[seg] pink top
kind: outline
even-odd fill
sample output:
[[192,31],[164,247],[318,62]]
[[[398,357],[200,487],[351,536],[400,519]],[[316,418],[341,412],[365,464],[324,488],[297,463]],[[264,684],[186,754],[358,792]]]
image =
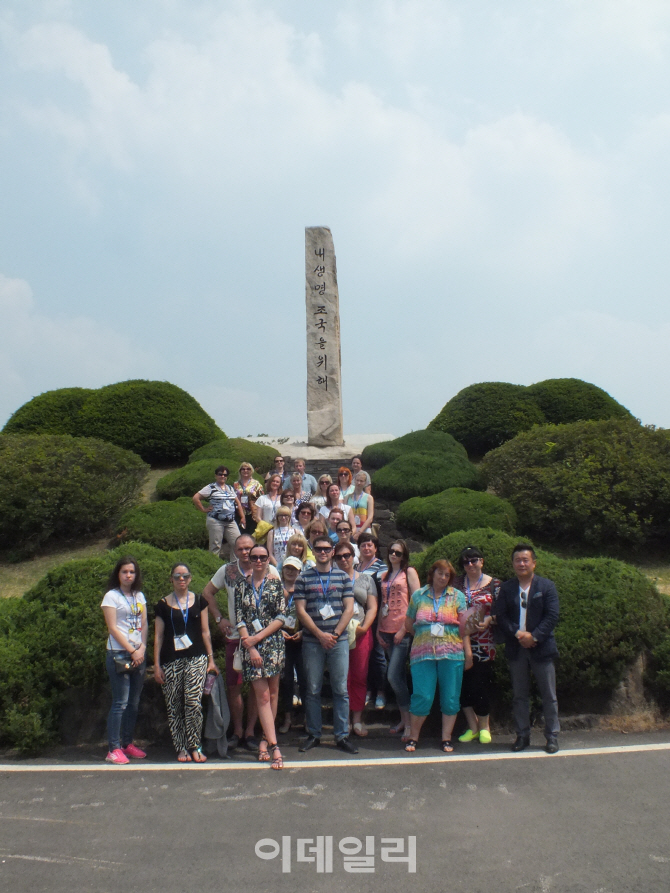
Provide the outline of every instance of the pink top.
[[[382,575],[380,580],[382,595],[378,626],[379,630],[384,633],[395,634],[403,627],[409,603],[409,591],[407,571],[402,571],[396,574],[388,571]],[[388,605],[388,613],[385,611]]]

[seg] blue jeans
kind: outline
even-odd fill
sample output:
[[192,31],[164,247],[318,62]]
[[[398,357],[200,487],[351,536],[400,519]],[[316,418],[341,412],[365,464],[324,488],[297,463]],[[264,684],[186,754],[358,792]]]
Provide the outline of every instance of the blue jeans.
[[339,741],[348,736],[349,702],[347,682],[349,663],[349,644],[346,636],[337,642],[332,649],[326,650],[317,642],[303,639],[302,653],[306,684],[305,727],[308,734],[320,739],[322,730],[321,697],[324,669],[328,667],[333,698],[333,724],[335,740]]
[[[112,692],[112,704],[108,717],[107,725],[109,748],[110,752],[121,747],[126,747],[132,742],[146,670],[146,660],[137,668],[127,673],[117,673],[111,651],[107,649],[106,656],[106,667],[110,680]],[[115,652],[119,655],[129,656],[127,652]]]
[[407,659],[412,642],[412,638],[409,634],[405,635],[400,644],[394,643],[394,634],[379,632],[384,644],[384,650],[388,659],[387,679],[395,695],[398,707],[402,710],[409,710],[410,696],[407,681]]

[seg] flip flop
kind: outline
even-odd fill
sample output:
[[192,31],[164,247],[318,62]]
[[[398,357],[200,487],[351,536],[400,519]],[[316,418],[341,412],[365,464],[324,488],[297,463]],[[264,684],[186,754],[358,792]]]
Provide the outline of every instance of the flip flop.
[[359,737],[367,737],[368,731],[362,722],[357,722],[353,724],[353,733]]
[[405,730],[404,722],[399,722],[396,726],[390,727],[389,732],[393,735],[399,734]]
[[190,754],[184,750],[180,752],[177,756],[177,761],[181,763],[185,763],[193,761]]
[[409,753],[413,753],[417,749],[418,745],[418,741],[410,738],[407,742],[405,746],[404,750]]
[[192,749],[191,754],[193,761],[199,763],[207,762],[207,758],[200,747]]
[[451,739],[446,739],[441,742],[441,748],[444,753],[452,753],[454,749],[453,744]]

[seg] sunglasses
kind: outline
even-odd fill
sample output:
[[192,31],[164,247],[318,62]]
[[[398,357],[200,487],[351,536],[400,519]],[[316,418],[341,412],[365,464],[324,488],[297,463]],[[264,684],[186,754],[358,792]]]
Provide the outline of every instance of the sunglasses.
[[462,563],[464,567],[472,564],[476,564],[483,559],[479,558],[472,558],[470,559],[464,559]]
[[321,553],[331,552],[333,547],[324,547],[326,546],[318,547],[314,546],[313,549],[316,552]]
[[218,472],[217,471],[216,476],[222,476],[226,477],[228,476],[228,472]]
[[336,560],[350,559],[354,557],[354,553],[352,552],[340,552],[335,555]]
[[403,552],[400,550],[391,549],[388,554],[391,556],[399,557],[403,557]]
[[250,557],[250,561],[264,562],[270,559],[268,555],[258,556],[260,555],[251,555]]
[[174,574],[173,573],[172,578],[176,580],[186,580],[191,579],[191,574]]

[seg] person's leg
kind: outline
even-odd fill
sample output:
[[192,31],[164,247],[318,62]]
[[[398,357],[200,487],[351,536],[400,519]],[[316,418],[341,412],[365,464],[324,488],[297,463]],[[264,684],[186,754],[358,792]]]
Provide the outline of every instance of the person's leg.
[[349,736],[349,697],[347,687],[347,682],[349,663],[349,647],[346,636],[337,642],[333,648],[325,652],[333,698],[333,726],[335,741],[337,742]]
[[274,676],[269,678],[268,681],[273,719],[273,722],[276,722],[279,692],[279,673]]
[[530,738],[530,674],[529,659],[525,649],[521,649],[521,653],[513,660],[509,660],[509,664],[513,693],[513,716],[517,737]]
[[184,708],[187,750],[191,752],[200,748],[203,722],[202,698],[207,668],[207,658],[205,654],[187,659],[184,676]]
[[477,669],[477,693],[474,709],[477,719],[478,728],[481,734],[482,731],[490,732],[490,709],[491,695],[493,684],[493,662],[489,660],[479,662],[475,665]]
[[140,666],[127,675],[129,678],[129,690],[127,707],[123,714],[121,725],[121,731],[120,736],[122,748],[125,748],[132,743],[134,731],[138,713],[140,698],[145,679],[146,669],[146,660]]
[[281,699],[285,710],[284,717],[284,721],[279,731],[283,734],[289,731],[291,725],[293,705],[294,678],[295,658],[298,649],[296,647],[297,643],[289,641],[285,641],[285,663],[281,674],[281,678],[279,684],[279,695]]
[[259,717],[263,733],[263,740],[260,750],[261,755],[267,753],[267,743],[275,743],[276,739],[274,718],[272,712],[271,696],[268,678],[254,679],[252,685],[255,695],[255,701],[257,705]]
[[110,682],[112,693],[112,704],[108,716],[107,724],[108,744],[109,753],[121,748],[121,727],[124,714],[127,708],[130,688],[130,681],[127,674],[117,673],[111,651],[109,649],[106,654],[106,667]]
[[240,531],[236,521],[224,522],[224,532],[225,540],[229,547],[231,559],[234,556],[234,547],[236,539],[240,536]]
[[305,719],[305,727],[308,735],[317,738],[321,737],[322,727],[321,704],[321,693],[326,653],[318,642],[304,640],[302,648],[303,660],[306,682]]
[[255,733],[255,729],[258,718],[258,710],[256,702],[255,691],[251,686],[248,692],[246,705],[247,709],[247,718],[245,734],[247,738],[253,737]]
[[206,517],[206,525],[209,537],[209,551],[217,555],[219,555],[223,540],[224,526],[223,522],[217,520],[211,517],[209,512]]
[[413,688],[410,704],[410,737],[412,741],[418,742],[422,726],[430,712],[433,703],[437,681],[437,660],[420,660],[411,665]]
[[165,679],[163,686],[163,693],[165,698],[170,731],[175,749],[178,755],[187,752],[186,743],[186,736],[184,718],[184,680],[186,659],[181,658],[167,663],[163,667]]
[[[349,652],[349,665],[347,685],[353,724],[360,724],[366,700],[368,663],[373,642],[370,628],[363,636],[357,639],[355,648]],[[359,729],[358,734],[363,734],[365,730]]]
[[368,666],[368,690],[374,692],[376,698],[381,697],[385,702],[385,692],[387,677],[387,659],[384,649],[377,640],[377,630],[378,618],[375,618],[371,628],[373,640],[373,646],[370,654]]
[[225,651],[225,678],[228,701],[233,727],[233,733],[239,740],[244,736],[243,721],[244,707],[242,693],[242,674],[234,669],[233,664],[234,656],[239,644],[239,639],[226,640]]
[[437,671],[439,686],[440,707],[442,714],[442,740],[444,749],[449,752],[449,748],[454,749],[451,745],[451,737],[456,718],[460,707],[460,695],[463,677],[464,661],[444,659],[437,661]]
[[409,707],[410,703],[410,697],[407,682],[407,658],[411,645],[411,637],[407,634],[399,644],[395,644],[393,635],[384,636],[383,637],[387,645],[385,649],[388,663],[387,679],[389,684],[394,692],[400,713],[402,729],[404,738],[409,737],[410,717]]
[[555,666],[553,661],[535,662],[531,661],[531,665],[542,699],[545,728],[544,734],[547,739],[556,738],[560,730],[556,692]]

